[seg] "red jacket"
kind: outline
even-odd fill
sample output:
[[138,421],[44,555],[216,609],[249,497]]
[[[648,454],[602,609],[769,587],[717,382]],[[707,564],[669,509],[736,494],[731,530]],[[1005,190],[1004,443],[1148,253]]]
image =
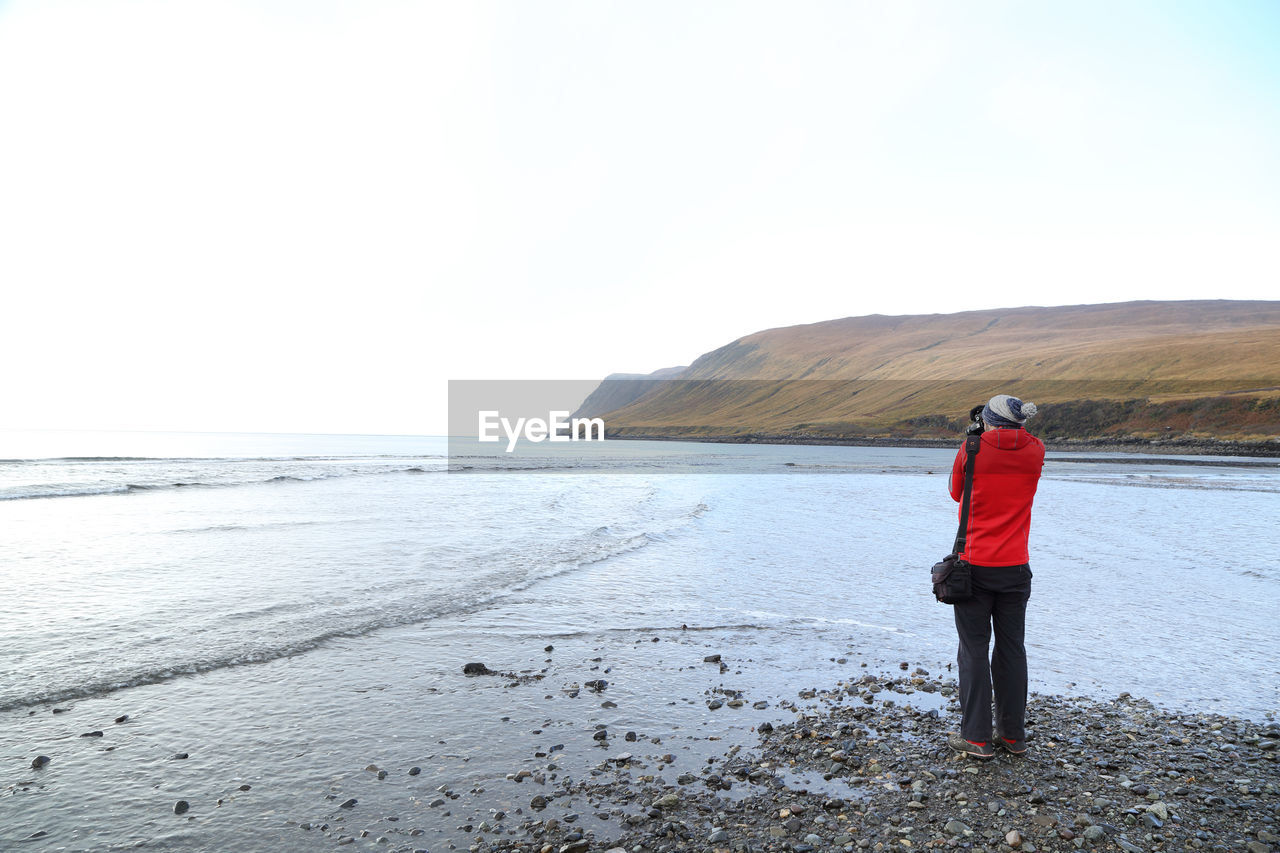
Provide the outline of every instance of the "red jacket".
[[[996,567],[1021,565],[1029,562],[1028,545],[1032,505],[1043,464],[1045,449],[1042,441],[1021,429],[988,429],[981,436],[982,446],[976,460],[965,551],[960,556],[975,565]],[[962,443],[954,461],[949,485],[951,497],[958,502],[962,499],[967,452]]]

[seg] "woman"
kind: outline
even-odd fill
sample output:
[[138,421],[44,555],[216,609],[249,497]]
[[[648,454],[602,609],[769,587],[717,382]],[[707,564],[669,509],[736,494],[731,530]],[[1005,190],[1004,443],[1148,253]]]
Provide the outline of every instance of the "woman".
[[[983,407],[981,445],[975,460],[965,551],[958,556],[971,564],[973,598],[953,606],[959,642],[958,661],[962,718],[961,733],[950,737],[950,747],[977,758],[993,757],[992,698],[994,690],[996,732],[994,742],[1016,755],[1025,752],[1025,714],[1028,678],[1024,641],[1025,612],[1031,584],[1028,549],[1031,510],[1046,451],[1042,442],[1024,430],[1025,421],[1036,413],[1036,405],[1008,395],[996,395]],[[962,444],[954,462],[949,485],[951,498],[961,501],[967,452]],[[993,630],[996,639],[988,666],[987,654]]]

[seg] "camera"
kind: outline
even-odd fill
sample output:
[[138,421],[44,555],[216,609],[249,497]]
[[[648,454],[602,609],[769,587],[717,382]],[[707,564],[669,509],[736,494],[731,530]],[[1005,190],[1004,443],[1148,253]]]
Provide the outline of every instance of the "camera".
[[966,429],[966,435],[976,435],[984,432],[984,426],[981,418],[981,414],[985,406],[981,404],[972,408],[969,413],[970,423]]

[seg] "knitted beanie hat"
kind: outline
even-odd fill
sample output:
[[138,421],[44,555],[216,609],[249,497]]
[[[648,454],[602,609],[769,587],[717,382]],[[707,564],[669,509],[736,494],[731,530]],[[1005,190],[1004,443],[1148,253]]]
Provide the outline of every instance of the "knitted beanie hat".
[[982,418],[987,426],[998,428],[1020,428],[1027,419],[1035,415],[1037,411],[1037,405],[1031,402],[1024,402],[1018,398],[1008,395],[995,395],[985,406],[982,413]]

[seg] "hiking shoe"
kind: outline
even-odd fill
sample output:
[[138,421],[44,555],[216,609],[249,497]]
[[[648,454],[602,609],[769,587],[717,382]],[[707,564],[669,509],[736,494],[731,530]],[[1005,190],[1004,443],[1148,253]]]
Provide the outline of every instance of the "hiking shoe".
[[1009,739],[1001,736],[997,738],[997,743],[1008,752],[1014,755],[1023,755],[1027,750],[1027,745],[1025,739]]
[[948,740],[948,746],[956,751],[978,759],[989,759],[993,757],[995,752],[991,742],[976,743],[965,739],[957,734],[950,734]]

